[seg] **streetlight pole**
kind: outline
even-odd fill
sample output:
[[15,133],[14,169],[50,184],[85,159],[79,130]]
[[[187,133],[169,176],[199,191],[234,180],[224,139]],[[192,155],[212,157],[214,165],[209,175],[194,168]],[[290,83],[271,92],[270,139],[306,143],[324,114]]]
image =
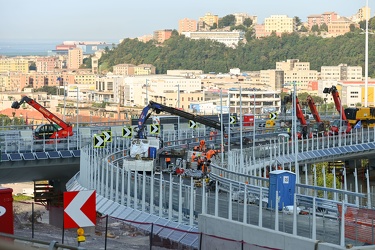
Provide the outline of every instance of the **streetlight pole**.
[[[180,106],[180,86],[178,83],[177,88],[178,88],[178,92],[177,99],[178,97],[177,103],[177,107],[179,110]],[[178,139],[180,139],[180,116],[178,116]]]
[[148,99],[148,79],[146,79],[146,87],[145,85],[146,89],[146,104],[147,106],[149,102]]
[[369,17],[368,8],[368,0],[366,0],[366,23],[365,40],[365,101],[365,107],[368,107],[368,33],[368,21]]
[[299,168],[297,155],[298,153],[298,147],[297,128],[297,115],[296,110],[297,112],[296,101],[296,96],[297,98],[296,89],[296,82],[293,82],[293,129],[292,138],[294,141],[294,152],[295,160],[294,158],[295,171],[297,183],[299,183]]
[[66,119],[66,82],[64,82],[64,93],[63,91],[64,95],[64,108],[63,119],[65,123]]
[[77,115],[77,123],[76,121],[77,125],[77,133],[78,135],[79,121],[79,105],[78,107],[79,101],[79,90],[78,86],[76,87],[77,91],[77,101],[76,105],[77,111],[76,109]]

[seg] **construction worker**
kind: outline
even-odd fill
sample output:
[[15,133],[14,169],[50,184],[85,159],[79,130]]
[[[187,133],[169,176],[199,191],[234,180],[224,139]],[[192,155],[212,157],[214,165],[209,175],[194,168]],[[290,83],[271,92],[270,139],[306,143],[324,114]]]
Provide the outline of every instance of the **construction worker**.
[[205,140],[201,140],[200,143],[199,147],[199,151],[204,152],[206,149],[206,145]]
[[207,160],[211,160],[211,158],[216,156],[216,151],[212,149],[211,149],[209,150],[208,150],[206,154]]
[[204,158],[205,157],[202,156],[198,157],[197,164],[197,170],[202,170],[204,163]]
[[168,168],[171,162],[171,158],[167,156],[168,154],[168,152],[165,153],[166,157],[165,159],[166,165],[167,169]]
[[214,132],[212,129],[209,134],[210,134],[210,138],[209,136],[210,140],[212,140],[214,139]]
[[195,162],[197,159],[195,152],[193,152],[191,158],[191,162]]

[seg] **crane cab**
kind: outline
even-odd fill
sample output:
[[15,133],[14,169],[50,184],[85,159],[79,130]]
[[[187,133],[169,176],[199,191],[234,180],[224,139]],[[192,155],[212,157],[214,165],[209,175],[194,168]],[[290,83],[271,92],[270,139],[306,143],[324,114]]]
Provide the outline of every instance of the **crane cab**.
[[60,129],[62,128],[55,124],[41,124],[35,129],[34,134],[35,138],[40,139],[46,139],[55,138],[55,136]]

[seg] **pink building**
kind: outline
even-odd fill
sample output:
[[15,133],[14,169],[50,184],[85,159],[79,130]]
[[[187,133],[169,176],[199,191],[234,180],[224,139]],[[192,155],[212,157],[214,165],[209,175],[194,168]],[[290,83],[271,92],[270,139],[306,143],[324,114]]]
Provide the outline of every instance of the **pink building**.
[[311,27],[315,25],[321,26],[324,23],[328,25],[329,24],[333,21],[336,21],[338,17],[337,13],[333,12],[325,12],[322,14],[314,15],[310,15],[306,18],[308,18],[308,29],[311,30]]
[[265,29],[265,25],[263,24],[257,24],[254,26],[255,34],[256,38],[266,37],[270,35],[271,33],[266,31]]
[[193,32],[197,31],[197,21],[192,19],[185,18],[180,20],[179,21],[179,27],[178,31],[180,35],[183,32]]
[[36,59],[36,64],[37,72],[50,72],[55,70],[55,68],[58,68],[58,58],[52,57],[41,57]]
[[154,31],[154,35],[153,39],[159,43],[163,43],[164,41],[169,39],[170,38],[172,34],[172,30],[168,29],[164,30],[160,30]]

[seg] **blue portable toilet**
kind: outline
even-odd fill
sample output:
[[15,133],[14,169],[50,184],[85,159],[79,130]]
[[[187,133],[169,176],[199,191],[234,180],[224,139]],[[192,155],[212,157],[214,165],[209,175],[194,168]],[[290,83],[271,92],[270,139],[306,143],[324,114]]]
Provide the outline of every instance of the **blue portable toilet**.
[[278,206],[278,210],[282,210],[283,206],[293,205],[294,201],[295,187],[296,180],[296,176],[294,172],[283,170],[277,170],[269,172],[269,184],[268,203],[267,207],[275,210],[276,204],[276,191],[279,199]]

